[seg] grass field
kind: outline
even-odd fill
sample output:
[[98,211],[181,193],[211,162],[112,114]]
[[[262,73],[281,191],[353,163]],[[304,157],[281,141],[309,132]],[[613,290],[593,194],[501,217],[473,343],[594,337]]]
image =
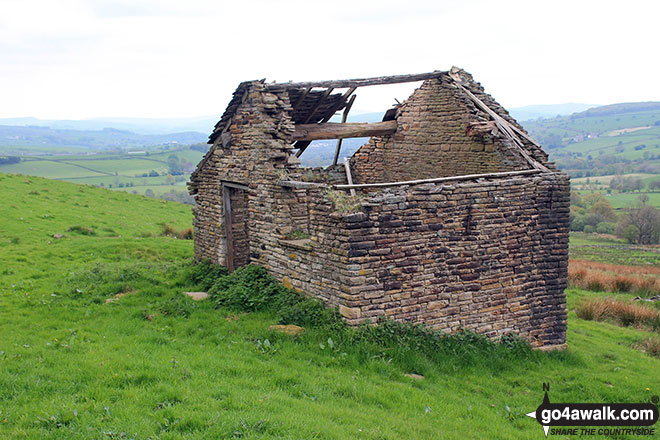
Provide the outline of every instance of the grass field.
[[604,190],[577,190],[576,192],[581,196],[586,196],[592,194],[602,194],[611,204],[613,208],[621,210],[621,209],[632,208],[639,204],[639,197],[643,194],[648,197],[648,201],[646,202],[649,206],[653,206],[660,209],[660,193],[656,192],[645,192],[647,191],[624,193],[615,193],[609,194]]
[[570,241],[570,249],[569,254],[571,259],[595,261],[595,262],[625,265],[656,266],[660,266],[660,246],[640,245],[635,245],[627,244],[624,240],[611,236],[606,236],[598,234],[587,234],[580,232],[571,232]]
[[[186,192],[185,183],[188,179],[189,174],[174,177],[177,182],[168,181],[168,159],[170,155],[174,155],[180,160],[186,161],[194,167],[201,159],[203,152],[180,147],[163,151],[150,151],[149,154],[131,155],[124,153],[101,152],[92,155],[88,154],[77,155],[73,154],[42,156],[22,156],[21,163],[0,165],[0,173],[23,174],[73,182],[83,184],[90,184],[111,189],[137,193],[143,195],[147,189],[151,189],[157,196],[172,190]],[[160,175],[157,176],[143,176],[154,171]]]
[[[79,439],[87,438],[132,439],[282,438],[355,439],[540,439],[543,434],[539,424],[525,416],[542,402],[542,382],[550,382],[550,399],[555,402],[640,402],[660,393],[660,361],[634,348],[649,332],[578,319],[572,309],[592,292],[568,290],[569,320],[568,351],[547,353],[463,346],[458,355],[430,356],[407,345],[347,344],[329,329],[313,328],[296,338],[274,333],[267,328],[278,321],[272,312],[241,313],[184,298],[181,290],[199,288],[181,276],[190,264],[193,242],[158,236],[164,223],[180,230],[191,226],[190,207],[102,189],[30,177],[0,175],[3,197],[0,201],[0,352],[0,438]],[[571,236],[580,249],[596,243],[583,234]],[[127,293],[111,304],[104,301],[118,293]],[[406,377],[407,373],[422,374],[423,380]],[[627,260],[651,261],[633,256]]]

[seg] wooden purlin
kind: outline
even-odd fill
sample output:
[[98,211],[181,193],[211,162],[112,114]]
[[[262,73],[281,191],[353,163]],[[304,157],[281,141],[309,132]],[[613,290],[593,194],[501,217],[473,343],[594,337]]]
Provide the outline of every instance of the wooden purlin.
[[300,124],[296,125],[295,130],[292,136],[293,140],[307,141],[329,139],[353,138],[390,135],[396,131],[397,124],[395,120],[390,121],[367,123],[329,123],[307,124]]
[[454,176],[404,181],[378,183],[364,184],[340,184],[332,185],[332,188],[339,189],[347,189],[351,190],[355,189],[372,188],[378,188],[398,186],[423,184],[426,183],[436,183],[457,181],[483,179],[493,178],[508,177],[524,175],[537,174],[543,171],[539,169],[528,169],[513,171],[488,173]]
[[347,190],[374,188],[381,188],[432,183],[439,183],[470,180],[487,179],[531,175],[542,173],[544,171],[537,169],[528,169],[524,170],[488,173],[432,178],[404,181],[358,184],[330,184],[313,182],[291,181],[280,181],[278,184],[285,187],[298,188],[329,188]]
[[420,81],[433,78],[439,78],[442,74],[446,74],[446,71],[435,71],[418,74],[396,75],[356,79],[338,80],[334,80],[311,82],[304,82],[274,83],[266,86],[270,88],[298,88],[300,89],[309,87],[330,88],[343,88],[358,87],[393,84]]

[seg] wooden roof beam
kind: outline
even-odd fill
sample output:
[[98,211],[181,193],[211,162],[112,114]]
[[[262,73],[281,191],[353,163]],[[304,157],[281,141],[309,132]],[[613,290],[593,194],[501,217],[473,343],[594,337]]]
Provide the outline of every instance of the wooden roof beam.
[[357,79],[335,80],[312,82],[302,82],[274,83],[266,85],[269,88],[307,88],[311,87],[328,88],[345,88],[392,84],[420,81],[433,78],[437,78],[441,75],[448,72],[442,71],[434,71],[432,72],[417,74],[397,75]]
[[312,124],[300,124],[295,126],[295,130],[292,139],[298,141],[307,141],[327,139],[333,139],[352,138],[389,135],[395,132],[397,124],[396,120],[373,123],[334,123]]

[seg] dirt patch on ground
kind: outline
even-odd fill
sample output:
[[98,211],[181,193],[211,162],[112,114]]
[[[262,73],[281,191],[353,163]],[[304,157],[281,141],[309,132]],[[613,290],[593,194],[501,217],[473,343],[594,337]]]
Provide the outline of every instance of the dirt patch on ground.
[[616,136],[621,134],[630,133],[638,131],[652,128],[652,126],[641,126],[639,127],[625,128],[611,131],[607,133],[606,132],[606,136]]

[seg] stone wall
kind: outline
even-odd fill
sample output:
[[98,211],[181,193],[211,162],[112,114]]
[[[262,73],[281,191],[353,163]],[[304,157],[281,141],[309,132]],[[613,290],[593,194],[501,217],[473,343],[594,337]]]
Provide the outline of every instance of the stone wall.
[[402,321],[424,323],[443,331],[455,331],[462,327],[496,337],[508,332],[518,333],[538,346],[565,343],[566,316],[564,291],[567,280],[569,190],[568,177],[559,173],[543,173],[538,175],[446,184],[424,184],[374,193],[364,202],[364,214],[350,218],[349,266],[354,268],[349,306],[360,310],[354,323],[383,316]]
[[[219,136],[191,179],[197,204],[194,210],[195,258],[199,261],[209,259],[216,264],[226,264],[226,249],[222,192],[222,182],[226,181],[248,185],[248,191],[233,191],[232,200],[234,247],[234,261],[237,267],[248,262],[261,265],[287,285],[324,300],[329,304],[344,310],[345,299],[348,295],[350,270],[346,265],[348,250],[346,227],[339,216],[333,213],[332,206],[321,188],[307,190],[284,188],[277,183],[283,179],[302,179],[303,174],[313,175],[313,180],[328,180],[346,183],[336,172],[330,172],[325,178],[320,170],[298,168],[292,159],[290,138],[293,131],[293,125],[289,117],[290,105],[286,92],[268,93],[260,81],[241,85],[235,94],[235,106],[228,130],[230,137],[228,146],[222,147],[222,140]],[[287,239],[290,234],[297,231],[309,234],[314,238],[302,244]]]
[[355,183],[368,183],[391,182],[460,175],[508,171],[529,167],[514,146],[504,137],[487,134],[482,136],[467,135],[469,124],[487,121],[489,116],[477,109],[472,101],[462,93],[447,75],[439,79],[427,80],[402,104],[397,113],[397,130],[392,136],[374,137],[356,152],[350,161]]

